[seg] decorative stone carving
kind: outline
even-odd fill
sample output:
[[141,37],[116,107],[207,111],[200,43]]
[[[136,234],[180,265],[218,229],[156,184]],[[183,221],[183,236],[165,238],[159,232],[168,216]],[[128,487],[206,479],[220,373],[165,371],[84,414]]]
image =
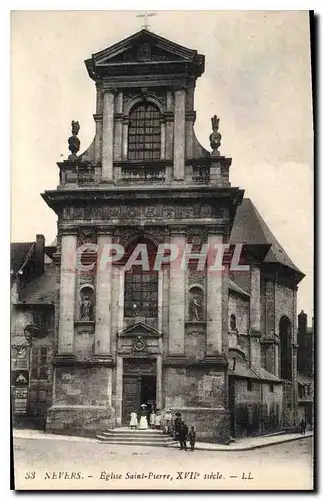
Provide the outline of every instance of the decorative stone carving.
[[69,220],[78,221],[78,223],[89,220],[104,221],[106,220],[110,222],[122,220],[137,219],[147,220],[151,219],[170,220],[193,219],[216,218],[223,218],[228,216],[224,209],[207,204],[196,203],[192,205],[186,204],[179,205],[175,203],[171,204],[148,205],[144,206],[137,205],[135,206],[125,205],[95,206],[88,205],[79,207],[74,207],[64,210],[63,215],[64,219]]
[[79,246],[89,243],[96,243],[97,239],[97,236],[94,230],[95,229],[81,228],[78,237],[78,242]]
[[68,140],[69,148],[70,152],[71,150],[71,154],[68,159],[72,159],[76,158],[76,153],[79,151],[80,147],[80,141],[77,136],[79,132],[80,128],[79,122],[77,121],[72,121],[71,123],[72,131],[71,129],[72,135]]
[[156,368],[156,363],[154,359],[152,362],[140,362],[128,359],[124,359],[124,373],[128,374],[129,373],[150,374],[155,372]]
[[189,286],[193,284],[199,284],[204,285],[206,278],[206,274],[205,270],[189,269],[188,272],[188,281]]
[[133,348],[135,351],[140,352],[146,350],[147,346],[145,341],[143,337],[139,335],[139,336],[136,337],[133,342]]
[[222,137],[218,130],[219,126],[219,118],[215,115],[211,118],[212,128],[213,132],[210,134],[209,138],[210,142],[210,146],[212,149],[212,155],[217,156],[221,155],[220,154],[218,150],[221,144],[221,141]]
[[199,228],[187,228],[186,231],[187,238],[187,242],[197,247],[207,242],[207,235],[208,233],[206,227],[203,227]]

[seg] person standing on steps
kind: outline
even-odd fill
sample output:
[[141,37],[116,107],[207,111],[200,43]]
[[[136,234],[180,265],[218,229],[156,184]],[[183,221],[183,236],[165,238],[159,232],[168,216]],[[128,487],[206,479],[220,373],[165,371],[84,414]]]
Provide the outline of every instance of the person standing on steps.
[[157,409],[156,411],[155,422],[155,427],[156,429],[160,429],[161,425],[161,414],[160,410]]
[[179,440],[179,434],[182,421],[181,415],[182,414],[178,412],[174,415],[176,416],[174,423],[174,438],[176,441]]
[[194,451],[196,439],[196,433],[194,427],[195,426],[191,426],[188,436],[189,437],[190,447],[191,451]]
[[180,425],[179,434],[180,450],[183,450],[187,451],[187,445],[186,443],[188,435],[188,427],[183,420]]
[[165,412],[164,419],[164,433],[167,434],[171,434],[172,426],[172,413],[171,409],[167,409]]
[[141,414],[140,421],[138,429],[142,430],[146,430],[148,429],[147,412],[147,406],[144,404],[142,404],[141,407]]
[[133,429],[137,429],[138,425],[138,421],[137,414],[134,410],[130,415],[131,419],[130,420],[130,428]]
[[155,428],[155,424],[156,416],[154,410],[154,408],[153,408],[150,414],[150,418],[149,416],[150,422],[150,428],[153,429]]

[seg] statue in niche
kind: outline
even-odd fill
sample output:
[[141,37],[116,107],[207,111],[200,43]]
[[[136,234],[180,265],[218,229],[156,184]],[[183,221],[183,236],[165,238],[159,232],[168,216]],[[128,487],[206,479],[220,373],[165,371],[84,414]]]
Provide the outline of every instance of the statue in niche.
[[88,295],[84,295],[84,296],[81,303],[80,310],[80,316],[82,321],[92,321],[93,319],[93,309],[91,300],[90,300]]
[[71,156],[70,154],[69,159],[77,158],[76,157],[76,153],[79,151],[80,147],[80,141],[78,137],[77,136],[79,132],[80,128],[79,122],[73,120],[71,123],[72,131],[71,129],[72,135],[68,140],[69,148],[70,152],[71,150]]
[[212,149],[212,155],[217,156],[221,155],[220,154],[218,150],[221,144],[221,141],[222,137],[218,130],[219,128],[219,121],[220,121],[216,114],[211,118],[212,128],[213,132],[210,134],[209,138],[210,142],[210,146]]
[[189,318],[193,321],[202,321],[203,319],[203,306],[201,294],[195,293],[197,294],[192,295],[191,300],[191,318]]

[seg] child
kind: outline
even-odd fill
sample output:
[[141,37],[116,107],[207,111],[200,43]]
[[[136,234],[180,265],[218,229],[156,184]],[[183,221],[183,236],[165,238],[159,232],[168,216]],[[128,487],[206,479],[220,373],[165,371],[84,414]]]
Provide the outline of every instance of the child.
[[155,427],[155,422],[156,416],[154,412],[154,410],[153,408],[149,418],[150,424],[150,426],[153,430]]
[[136,429],[138,426],[138,422],[137,415],[135,411],[133,411],[132,413],[131,411],[130,417],[131,417],[130,421],[130,425],[131,429]]
[[191,447],[191,451],[194,451],[195,444],[196,438],[196,434],[195,430],[193,426],[191,426],[188,437],[189,437],[190,447]]
[[155,427],[156,429],[160,429],[161,425],[161,414],[159,410],[156,411],[155,422]]

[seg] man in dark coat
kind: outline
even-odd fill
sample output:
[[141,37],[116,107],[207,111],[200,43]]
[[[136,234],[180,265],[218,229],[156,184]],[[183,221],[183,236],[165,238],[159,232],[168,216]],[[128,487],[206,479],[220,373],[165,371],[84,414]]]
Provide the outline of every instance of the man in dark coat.
[[179,433],[179,435],[180,449],[183,450],[187,451],[187,445],[186,443],[188,435],[188,426],[184,423],[186,422],[182,422],[180,426]]
[[188,435],[191,449],[191,451],[194,451],[196,439],[196,433],[194,427],[195,426],[191,426],[191,428]]
[[306,428],[307,427],[306,423],[304,419],[302,419],[300,423],[300,430],[301,434],[305,434]]
[[176,417],[174,421],[174,436],[175,440],[179,440],[179,433],[182,421],[181,415],[180,413],[176,413]]

